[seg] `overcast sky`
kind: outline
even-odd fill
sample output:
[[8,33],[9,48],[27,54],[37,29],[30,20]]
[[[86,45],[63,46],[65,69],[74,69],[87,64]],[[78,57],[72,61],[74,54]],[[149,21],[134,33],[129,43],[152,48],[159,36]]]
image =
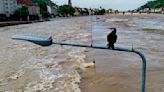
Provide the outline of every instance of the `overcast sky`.
[[[72,0],[73,7],[74,6],[76,6],[84,8],[84,7],[89,8],[97,8],[101,6],[104,8],[109,9],[109,8],[121,10],[130,10],[135,9],[144,4],[148,1],[151,1],[149,0]],[[51,0],[54,2],[58,4],[58,5],[67,4],[68,0]]]

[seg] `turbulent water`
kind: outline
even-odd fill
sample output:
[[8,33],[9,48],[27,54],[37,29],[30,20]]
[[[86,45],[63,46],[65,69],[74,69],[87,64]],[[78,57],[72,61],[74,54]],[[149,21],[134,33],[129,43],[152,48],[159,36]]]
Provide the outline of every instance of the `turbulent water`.
[[[104,16],[97,16],[100,18],[96,20],[96,16],[90,17],[80,17],[61,19],[55,19],[51,21],[46,22],[22,25],[13,26],[0,28],[0,92],[39,92],[82,92],[104,92],[140,92],[140,72],[141,66],[140,59],[137,55],[128,53],[100,50],[82,48],[66,46],[56,45],[52,45],[48,47],[42,47],[29,42],[16,40],[12,40],[11,37],[18,34],[46,35],[53,37],[54,41],[70,42],[74,42],[86,44],[89,44],[91,39],[91,30],[92,28],[93,45],[101,44],[102,45],[106,45],[106,37],[107,33],[111,32],[110,27],[117,27],[118,40],[115,46],[130,48],[132,47],[140,50],[144,53],[146,57],[148,62],[147,76],[147,84],[146,90],[149,92],[164,92],[164,66],[164,24],[164,15],[106,15]],[[94,69],[90,68],[85,71],[85,62],[91,62],[94,60],[96,61],[96,65]]]
[[34,35],[41,35],[52,36],[55,41],[62,41],[84,43],[88,40],[89,34],[87,29],[89,22],[87,18],[83,20],[83,18],[74,18],[70,19],[56,19],[52,21],[47,22],[22,25],[13,26],[0,28],[0,84],[0,91],[5,92],[3,91],[12,92],[36,92],[40,91],[49,92],[80,92],[79,86],[80,78],[81,78],[77,70],[83,70],[84,68],[83,63],[86,56],[82,54],[85,50],[85,48],[78,48],[66,46],[56,45],[52,45],[48,47],[42,47],[29,42],[10,39],[15,35],[23,34]]
[[[164,15],[150,15],[144,14],[140,15],[136,14],[134,15],[113,15],[99,16],[100,19],[97,20],[97,22],[94,22],[93,29],[93,33],[94,45],[101,44],[101,45],[105,45],[107,44],[106,39],[106,35],[111,32],[110,27],[115,27],[119,30],[117,30],[118,39],[116,44],[114,45],[121,47],[138,49],[144,53],[146,57],[147,61],[147,71],[146,92],[164,92],[164,78],[163,80],[164,74]],[[82,75],[82,81],[81,88],[83,92],[136,92],[140,92],[141,72],[141,65],[142,63],[140,57],[132,53],[120,52],[101,50],[99,50],[89,49],[87,55],[87,61],[95,60],[96,64],[95,69],[88,69],[88,71],[83,74]]]

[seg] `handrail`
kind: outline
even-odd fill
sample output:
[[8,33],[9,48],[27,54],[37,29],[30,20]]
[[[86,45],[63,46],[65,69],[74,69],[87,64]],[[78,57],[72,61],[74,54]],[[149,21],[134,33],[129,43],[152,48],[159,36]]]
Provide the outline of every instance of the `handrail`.
[[[143,53],[139,51],[132,48],[132,49],[123,48],[119,47],[114,47],[116,48],[112,50],[117,51],[119,51],[132,52],[137,54],[141,57],[142,61],[142,68],[141,83],[141,92],[145,92],[146,77],[146,59]],[[113,49],[108,49],[108,47],[106,46],[101,46],[87,45],[74,43],[70,43],[58,42],[53,42],[53,44],[65,45],[72,46],[81,47],[85,47],[99,49],[104,49],[111,50]]]
[[[95,46],[91,44],[92,45],[80,44],[74,43],[58,42],[52,42],[52,39],[49,39],[49,37],[35,36],[23,35],[19,35],[15,37],[12,37],[12,39],[21,40],[23,40],[35,43],[36,44],[43,46],[49,46],[53,44],[66,45],[70,46],[83,47],[91,48],[100,49],[104,49],[111,50],[113,49],[108,49],[108,47],[106,46],[99,46],[97,45]],[[132,49],[123,48],[119,47],[114,47],[116,48],[112,50],[117,51],[119,51],[132,52],[137,54],[141,57],[142,61],[142,68],[141,83],[141,92],[145,92],[146,76],[146,59],[143,53],[139,51],[132,48]]]

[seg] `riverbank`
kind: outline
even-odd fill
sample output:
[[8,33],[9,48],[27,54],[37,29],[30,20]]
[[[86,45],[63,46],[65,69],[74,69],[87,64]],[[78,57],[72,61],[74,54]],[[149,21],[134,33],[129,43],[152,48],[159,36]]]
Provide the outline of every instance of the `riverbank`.
[[16,21],[4,22],[0,22],[0,27],[10,26],[22,24],[26,24],[40,22],[44,22],[41,20],[37,20],[35,21]]
[[[8,21],[0,22],[0,27],[11,26],[23,24],[37,23],[39,22],[52,21],[61,19],[65,19],[69,18],[68,19],[73,17],[58,17],[56,18],[46,19],[42,20],[28,21]],[[77,17],[77,16],[76,15],[76,17]],[[79,17],[79,16],[78,15],[78,17]]]

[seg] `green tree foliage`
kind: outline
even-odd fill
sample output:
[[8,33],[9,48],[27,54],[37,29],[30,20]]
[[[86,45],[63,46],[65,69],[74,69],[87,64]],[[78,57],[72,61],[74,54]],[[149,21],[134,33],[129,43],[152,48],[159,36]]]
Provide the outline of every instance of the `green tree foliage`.
[[69,5],[63,5],[59,7],[58,10],[59,14],[61,14],[65,16],[69,15],[73,15],[74,13],[75,12],[73,7]]
[[144,5],[139,8],[139,9],[152,8],[159,8],[164,7],[164,0],[155,0],[153,1],[149,1]]
[[46,18],[49,17],[48,9],[47,8],[47,4],[46,0],[38,0],[38,4],[40,8],[40,12],[42,16],[42,17]]
[[105,9],[100,9],[102,10],[97,10],[96,13],[96,15],[104,15],[105,13]]
[[27,7],[26,6],[22,6],[22,7],[16,10],[15,12],[15,16],[16,16],[24,20],[27,20],[27,16],[29,16],[29,12]]

